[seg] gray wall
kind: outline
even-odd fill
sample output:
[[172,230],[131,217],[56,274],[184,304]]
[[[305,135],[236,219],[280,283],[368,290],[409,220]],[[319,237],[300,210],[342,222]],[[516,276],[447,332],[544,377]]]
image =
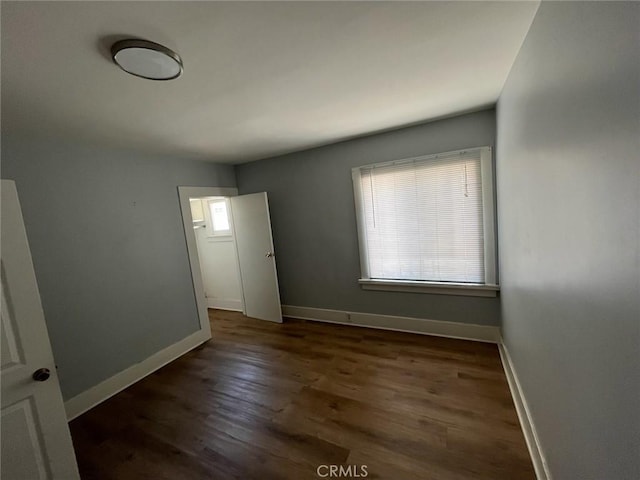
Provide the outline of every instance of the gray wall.
[[480,112],[353,140],[302,152],[240,165],[236,169],[240,194],[268,191],[282,302],[288,305],[405,316],[470,323],[498,325],[499,320],[499,299],[396,292],[363,291],[358,284],[360,269],[351,168],[365,164],[484,145],[493,145],[495,137],[495,110]]
[[498,103],[498,200],[501,267],[503,332],[555,480],[629,480],[640,478],[640,271],[639,262],[640,226],[640,3],[542,3]]
[[80,146],[72,142],[22,140],[2,134],[2,178],[16,180],[51,342],[59,372],[64,399],[68,399],[198,330],[199,325],[177,192],[177,185],[212,186],[235,186],[234,168],[207,163]]

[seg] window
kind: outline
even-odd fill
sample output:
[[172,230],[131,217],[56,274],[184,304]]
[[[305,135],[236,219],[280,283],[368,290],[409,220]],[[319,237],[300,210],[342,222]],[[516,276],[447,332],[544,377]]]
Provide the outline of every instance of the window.
[[218,235],[231,235],[231,231],[228,206],[228,201],[223,198],[219,198],[215,199],[207,200],[209,211],[211,230],[211,234],[215,236]]
[[491,151],[490,147],[484,147],[365,166],[353,169],[354,188],[361,256],[362,277],[360,281],[363,288],[385,290],[432,291],[436,289],[441,293],[494,296],[497,289],[496,282],[493,182]]

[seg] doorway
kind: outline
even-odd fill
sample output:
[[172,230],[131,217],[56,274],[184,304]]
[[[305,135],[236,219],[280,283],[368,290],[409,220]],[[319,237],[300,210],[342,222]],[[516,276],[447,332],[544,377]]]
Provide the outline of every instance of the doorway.
[[207,308],[237,311],[244,311],[244,306],[235,236],[231,214],[230,201],[228,197],[214,196],[215,197],[190,198],[190,207],[204,289]]
[[281,308],[267,194],[263,192],[246,195],[237,195],[237,189],[217,187],[178,187],[182,215],[196,301],[202,329],[209,329],[208,308],[242,311],[246,316],[269,321],[282,322]]

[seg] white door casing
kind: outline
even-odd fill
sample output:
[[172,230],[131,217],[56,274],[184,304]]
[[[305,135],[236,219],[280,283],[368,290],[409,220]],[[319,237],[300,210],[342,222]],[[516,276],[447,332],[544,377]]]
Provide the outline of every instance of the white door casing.
[[267,195],[265,191],[253,194],[239,196],[230,198],[243,293],[245,314],[250,317],[277,322],[282,322],[282,315],[279,292]]
[[[58,379],[43,312],[15,185],[13,181],[1,180],[1,242],[0,263],[2,303],[0,312],[1,324],[1,364],[0,368],[2,429],[1,434],[1,464],[3,480],[35,480],[46,479],[77,480],[79,476]],[[49,376],[42,371],[38,382],[32,377],[38,369],[48,369]]]

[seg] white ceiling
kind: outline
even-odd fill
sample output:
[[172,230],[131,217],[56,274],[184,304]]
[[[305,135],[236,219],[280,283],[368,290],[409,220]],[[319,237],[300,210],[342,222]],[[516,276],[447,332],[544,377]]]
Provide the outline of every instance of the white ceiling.
[[[200,158],[218,162],[239,163],[489,106],[496,100],[537,9],[537,2],[20,2],[2,2],[2,129],[9,133],[55,135],[91,143]],[[154,82],[127,75],[110,61],[107,50],[112,42],[123,37],[141,37],[161,43],[179,52],[186,68],[183,77],[169,82]]]

